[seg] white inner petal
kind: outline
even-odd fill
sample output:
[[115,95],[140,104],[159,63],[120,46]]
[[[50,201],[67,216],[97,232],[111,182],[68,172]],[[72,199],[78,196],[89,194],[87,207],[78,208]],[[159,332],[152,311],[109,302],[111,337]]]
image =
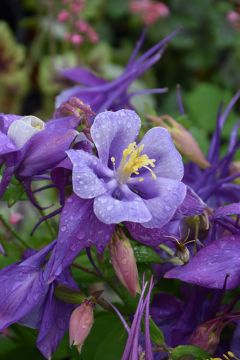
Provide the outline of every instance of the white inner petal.
[[34,116],[25,116],[20,119],[13,122],[10,126],[7,134],[10,139],[14,142],[16,146],[21,147],[29,140],[32,136],[41,131],[45,129],[45,123],[41,120],[38,118]]

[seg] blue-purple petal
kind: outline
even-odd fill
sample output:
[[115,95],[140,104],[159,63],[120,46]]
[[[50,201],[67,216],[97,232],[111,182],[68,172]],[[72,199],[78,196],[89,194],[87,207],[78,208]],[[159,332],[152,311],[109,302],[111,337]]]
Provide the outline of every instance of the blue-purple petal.
[[80,67],[76,67],[74,68],[69,68],[61,70],[60,73],[61,75],[69,80],[80,83],[80,84],[88,86],[96,86],[101,85],[106,83],[106,80],[97,76],[92,72],[86,68]]
[[153,170],[156,175],[163,178],[168,178],[172,179],[181,180],[184,172],[184,168],[181,155],[177,150],[174,144],[170,134],[165,128],[159,127],[154,127],[147,132],[144,136],[139,144],[140,145],[144,144],[144,148],[142,153],[147,154],[150,159],[155,159],[155,166]]
[[109,241],[112,235],[114,228],[113,226],[106,225],[98,220],[93,211],[93,201],[89,200],[81,199],[74,194],[67,199],[67,200],[62,212],[60,222],[58,238],[57,243],[48,263],[45,273],[49,282],[54,280],[67,267],[71,264],[80,251],[86,248],[86,247],[95,246],[99,252],[102,252]]
[[209,245],[199,251],[189,262],[189,263],[183,266],[177,267],[169,271],[165,276],[167,278],[175,278],[187,282],[210,288],[215,288],[222,289],[226,280],[226,288],[231,289],[240,285],[240,259],[239,254],[240,240],[240,236],[227,236],[213,242]]
[[101,113],[97,115],[91,128],[91,134],[94,142],[98,151],[98,155],[101,161],[104,165],[108,165],[108,163],[111,157],[115,158],[116,167],[118,167],[120,163],[122,156],[123,150],[128,147],[130,143],[134,142],[139,132],[141,124],[141,120],[135,112],[131,110],[120,110],[115,112],[110,111],[106,111]]
[[[183,201],[186,195],[186,186],[182,183],[176,180],[169,179],[165,178],[159,178],[153,181],[153,186],[157,191],[154,197],[144,198],[144,202],[150,212],[152,216],[151,220],[142,224],[145,228],[161,228],[171,220],[174,214]],[[144,180],[143,182],[140,184],[144,184]]]
[[125,196],[121,199],[117,199],[112,196],[112,194],[104,194],[94,199],[94,212],[98,219],[102,222],[106,224],[117,224],[121,222],[127,221],[139,223],[145,222],[151,219],[151,214],[148,209],[143,200],[138,195],[134,193],[129,190],[127,196]]
[[72,178],[73,186],[73,190],[75,194],[84,199],[90,199],[102,194],[106,192],[106,185],[103,179],[100,178],[104,176],[104,168],[103,166],[97,157],[85,152],[81,150],[68,150],[67,153],[73,165],[73,173]]

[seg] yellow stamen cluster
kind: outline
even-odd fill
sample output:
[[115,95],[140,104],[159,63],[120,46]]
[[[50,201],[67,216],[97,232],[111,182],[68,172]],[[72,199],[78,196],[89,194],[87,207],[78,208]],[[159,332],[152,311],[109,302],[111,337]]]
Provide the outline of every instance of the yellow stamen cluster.
[[[125,180],[130,178],[131,174],[134,174],[139,175],[139,169],[144,168],[146,168],[151,174],[154,180],[157,178],[155,174],[151,168],[150,167],[154,168],[155,166],[155,159],[149,159],[149,157],[145,154],[140,155],[143,150],[144,146],[144,144],[138,147],[135,142],[131,143],[130,143],[128,147],[123,151],[123,154],[119,170]],[[140,178],[139,181],[143,181],[143,178]]]
[[233,352],[229,351],[228,350],[227,354],[223,354],[223,356],[222,354],[223,358],[218,358],[220,357],[214,358],[210,358],[210,360],[222,360],[226,359],[227,360],[232,360],[230,359],[235,360],[240,360],[240,359],[233,354]]

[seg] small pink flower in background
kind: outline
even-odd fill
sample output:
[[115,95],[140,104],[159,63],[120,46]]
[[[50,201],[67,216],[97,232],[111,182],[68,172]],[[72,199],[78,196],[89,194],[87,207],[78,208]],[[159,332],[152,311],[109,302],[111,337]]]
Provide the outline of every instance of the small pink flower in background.
[[21,213],[16,212],[12,212],[9,217],[9,221],[11,225],[15,225],[19,223],[24,217]]
[[131,0],[130,3],[129,7],[131,12],[140,16],[145,25],[150,25],[155,23],[159,18],[163,18],[168,16],[170,15],[170,11],[167,5],[162,2],[156,2],[149,0]]
[[63,10],[59,12],[58,17],[57,16],[58,21],[63,22],[65,22],[69,19],[70,15],[68,11],[64,10]]
[[71,40],[72,44],[76,45],[80,45],[83,41],[83,37],[81,35],[77,34],[72,34],[70,37],[70,42]]
[[99,37],[95,30],[91,27],[92,26],[81,18],[84,16],[84,10],[87,4],[85,0],[61,0],[63,7],[60,11],[57,16],[57,20],[62,23],[65,23],[67,27],[68,25],[69,31],[65,36],[65,40],[71,43],[76,46],[80,45],[86,41],[90,41],[92,43],[96,43],[99,41]]
[[82,20],[78,20],[77,22],[76,20],[75,27],[75,28],[79,30],[80,32],[84,32],[83,33],[88,31],[89,27],[89,26],[86,22]]
[[240,30],[240,13],[237,11],[236,11],[233,10],[228,12],[226,17],[228,21],[236,30]]

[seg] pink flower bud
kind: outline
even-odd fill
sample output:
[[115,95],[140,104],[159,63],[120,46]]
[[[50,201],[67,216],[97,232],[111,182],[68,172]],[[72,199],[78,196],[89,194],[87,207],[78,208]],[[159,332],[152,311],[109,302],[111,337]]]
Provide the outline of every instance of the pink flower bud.
[[159,117],[150,115],[146,116],[151,120],[157,123],[161,126],[167,129],[170,133],[173,139],[176,146],[181,153],[186,156],[192,161],[197,164],[203,169],[208,168],[210,164],[205,157],[200,148],[198,144],[190,132],[185,129],[182,125],[177,122],[171,117],[168,115],[164,115]]
[[17,212],[14,212],[10,214],[9,221],[11,225],[15,225],[20,222],[23,218],[23,215]]
[[83,33],[87,32],[89,28],[89,26],[85,21],[79,20],[77,22],[76,20],[75,27],[76,29]]
[[189,340],[190,344],[193,345],[197,346],[207,351],[211,354],[214,354],[218,346],[220,340],[220,336],[224,326],[221,321],[219,322],[215,320],[213,320],[200,325],[196,329],[191,336]]
[[80,45],[83,41],[83,37],[81,35],[77,34],[73,34],[70,36],[70,40],[72,44],[76,45]]
[[85,6],[85,1],[83,0],[76,0],[71,4],[71,8],[72,12],[77,13],[83,10]]
[[58,14],[57,19],[61,22],[65,22],[69,19],[70,15],[68,11],[64,10],[63,10]]
[[141,17],[143,21],[146,25],[150,25],[154,23],[159,19],[157,18],[165,17],[169,16],[170,12],[168,6],[161,2],[154,2],[150,0],[133,0],[132,2],[131,0],[129,7],[131,12],[134,13],[138,13]]
[[90,332],[91,329],[93,325],[94,320],[93,307],[91,300],[86,300],[79,306],[73,311],[70,318],[69,329],[70,346],[74,345],[75,347],[76,345],[80,354],[81,350],[81,349],[84,342]]
[[99,41],[99,37],[97,33],[91,28],[90,27],[87,34],[89,39],[92,43],[97,43]]
[[135,297],[137,292],[139,291],[138,271],[135,258],[134,253],[129,240],[125,235],[123,231],[118,230],[118,234],[114,234],[114,235],[109,245],[109,250],[112,264],[117,276],[122,284],[126,287],[132,296]]

